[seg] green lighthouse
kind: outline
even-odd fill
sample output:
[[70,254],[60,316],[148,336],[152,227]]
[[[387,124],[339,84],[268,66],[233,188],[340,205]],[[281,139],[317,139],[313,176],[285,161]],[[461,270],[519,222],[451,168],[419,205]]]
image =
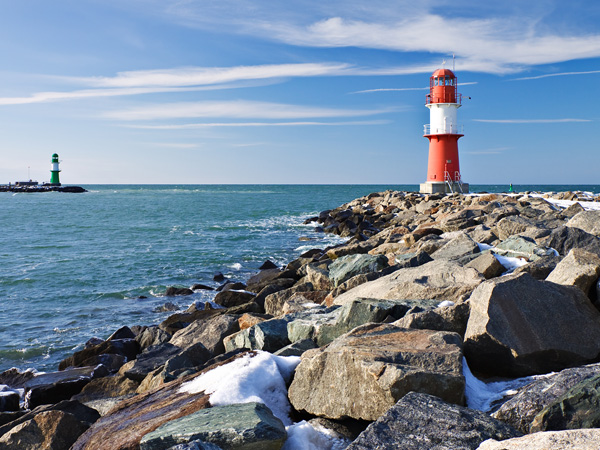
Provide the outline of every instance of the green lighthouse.
[[59,180],[59,163],[58,154],[54,153],[52,156],[52,161],[51,159],[52,164],[51,175],[50,183],[51,185],[60,186],[61,184]]

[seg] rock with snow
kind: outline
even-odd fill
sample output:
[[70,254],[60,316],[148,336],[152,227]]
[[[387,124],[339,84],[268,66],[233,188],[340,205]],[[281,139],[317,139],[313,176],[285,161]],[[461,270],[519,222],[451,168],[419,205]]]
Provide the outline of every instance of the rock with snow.
[[583,429],[581,430],[575,430],[555,431],[535,433],[521,437],[500,441],[492,439],[483,442],[476,450],[547,450],[551,449],[570,450],[597,450],[600,439],[600,429]]
[[506,439],[521,435],[515,430],[511,426],[490,417],[487,414],[464,407],[447,403],[436,397],[422,393],[410,392],[374,422],[373,421],[346,450],[388,449],[417,450],[474,450],[484,441],[491,438]]
[[144,436],[140,442],[139,450],[147,450],[164,449],[179,444],[197,441],[201,443],[210,443],[222,448],[258,448],[266,450],[280,450],[287,436],[286,430],[281,420],[274,416],[268,407],[261,403],[249,403],[218,406],[201,410],[166,423]]
[[600,237],[600,210],[591,210],[589,211],[582,211],[572,217],[566,224],[567,227],[579,228],[589,233]]
[[502,405],[492,416],[510,424],[524,433],[529,433],[531,424],[536,416],[545,408],[554,403],[574,386],[587,379],[600,375],[600,364],[593,364],[585,366],[565,369],[559,372],[538,377],[532,382],[517,390],[516,394]]
[[238,316],[223,314],[203,320],[199,320],[194,322],[187,327],[174,334],[168,343],[182,348],[186,348],[197,343],[201,343],[213,355],[224,353],[225,349],[222,342],[225,337],[240,330]]
[[457,334],[427,330],[407,330],[388,324],[366,324],[337,339],[327,346],[305,352],[302,357],[289,390],[290,401],[297,410],[334,419],[346,417],[367,420],[375,420],[407,393],[414,390],[439,396],[450,402],[463,403],[464,380],[462,373],[461,339]]
[[511,236],[494,247],[494,252],[503,256],[524,258],[528,261],[534,261],[542,257],[555,255],[555,251],[549,248],[537,245],[533,239],[523,236]]
[[485,278],[474,269],[462,267],[458,264],[445,260],[436,260],[418,267],[402,269],[373,281],[368,282],[346,292],[335,298],[333,304],[342,305],[358,298],[399,299],[429,299],[457,301],[468,296]]
[[495,277],[499,276],[507,270],[498,260],[492,253],[488,252],[479,256],[465,265],[465,267],[469,268],[473,268],[483,275],[485,279],[495,278]]
[[14,427],[0,437],[0,447],[4,450],[61,450],[68,449],[90,425],[80,421],[74,415],[58,410],[50,410],[35,415],[32,419],[25,421]]
[[582,249],[576,248],[572,248],[569,252],[548,276],[545,280],[568,286],[575,286],[581,289],[588,296],[592,288],[600,276],[600,256]]
[[486,281],[474,291],[469,300],[471,309],[465,337],[464,351],[471,368],[477,371],[493,375],[522,376],[549,372],[596,359],[600,351],[600,313],[578,288],[536,280],[527,274],[519,274]]

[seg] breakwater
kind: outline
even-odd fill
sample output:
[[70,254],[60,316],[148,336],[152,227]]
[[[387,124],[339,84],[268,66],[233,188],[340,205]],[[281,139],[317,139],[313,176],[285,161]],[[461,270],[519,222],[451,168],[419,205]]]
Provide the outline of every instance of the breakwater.
[[[104,414],[81,421],[94,424],[76,442],[73,448],[153,448],[158,442],[178,444],[185,441],[182,431],[194,417],[219,423],[223,416],[257,417],[257,428],[269,430],[267,444],[276,449],[297,439],[321,442],[321,448],[371,448],[376,445],[403,448],[418,433],[422,441],[438,439],[450,448],[477,448],[486,438],[503,439],[556,428],[556,411],[547,412],[572,388],[595,377],[597,352],[598,312],[592,304],[597,300],[598,259],[597,214],[583,209],[596,207],[595,197],[564,193],[548,199],[527,195],[429,196],[391,191],[373,194],[307,219],[308,225],[351,239],[344,244],[308,250],[284,266],[267,262],[252,278],[222,283],[212,302],[221,307],[202,307],[196,302],[186,311],[170,315],[157,326],[122,328],[104,340],[93,340],[60,364],[61,372],[35,377],[31,374],[4,373],[4,384],[26,390],[26,408],[70,398],[69,409],[83,403]],[[468,367],[481,376],[519,377],[526,386],[513,398],[494,397],[494,411],[476,411],[481,388],[477,389]],[[553,391],[527,413],[531,420],[523,422],[523,410],[537,392],[535,375],[554,370],[559,372]],[[197,430],[197,441],[225,445],[231,437],[215,437],[219,429]],[[35,412],[20,424],[46,413],[70,421],[66,405]],[[191,286],[170,293],[186,295],[212,286]],[[142,410],[150,419],[141,424],[134,419]],[[74,376],[82,386],[79,395],[72,390]],[[380,433],[378,426],[394,430],[391,434]],[[132,425],[119,434],[123,420]],[[573,429],[573,418],[560,418]],[[254,387],[235,385],[243,379]]]

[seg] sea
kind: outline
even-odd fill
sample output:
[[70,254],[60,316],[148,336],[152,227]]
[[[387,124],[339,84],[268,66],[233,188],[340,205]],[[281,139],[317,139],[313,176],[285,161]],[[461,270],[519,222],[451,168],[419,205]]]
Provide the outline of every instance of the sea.
[[[322,248],[344,242],[340,237],[315,232],[314,226],[302,224],[307,218],[373,192],[388,190],[417,191],[418,185],[88,185],[86,193],[0,193],[0,372],[12,368],[56,371],[61,360],[78,350],[92,337],[105,338],[122,326],[158,324],[174,311],[160,312],[162,306],[169,302],[182,311],[194,303],[211,302],[215,291],[198,291],[189,296],[164,297],[168,286],[188,287],[198,282],[216,288],[221,284],[212,279],[220,272],[233,281],[246,281],[267,259],[282,266],[310,248]],[[514,185],[514,191],[557,192],[571,190],[600,193],[600,186]],[[471,185],[471,192],[507,192],[508,185]]]

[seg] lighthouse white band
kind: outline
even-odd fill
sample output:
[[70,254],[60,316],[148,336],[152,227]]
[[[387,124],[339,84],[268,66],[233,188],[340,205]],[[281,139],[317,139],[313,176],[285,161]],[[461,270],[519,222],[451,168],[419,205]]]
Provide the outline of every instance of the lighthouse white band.
[[462,125],[459,125],[457,119],[457,110],[461,105],[457,103],[431,103],[426,105],[430,110],[430,124],[425,126],[425,134],[462,134]]

